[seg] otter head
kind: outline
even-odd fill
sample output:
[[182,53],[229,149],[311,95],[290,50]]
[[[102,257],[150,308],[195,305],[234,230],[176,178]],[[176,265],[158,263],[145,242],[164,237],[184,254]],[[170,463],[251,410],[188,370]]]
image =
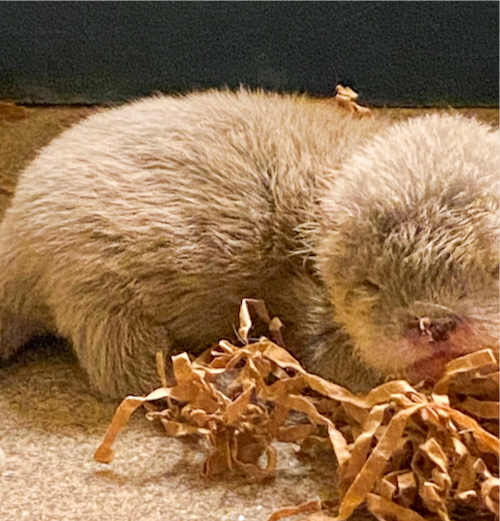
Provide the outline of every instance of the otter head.
[[327,285],[337,321],[353,339],[358,355],[363,362],[391,377],[406,377],[413,381],[437,377],[447,361],[465,353],[487,347],[498,349],[499,290],[498,285],[498,214],[499,134],[490,127],[458,116],[432,115],[396,124],[360,146],[342,166],[338,178],[322,200],[321,221],[316,260],[318,269]]

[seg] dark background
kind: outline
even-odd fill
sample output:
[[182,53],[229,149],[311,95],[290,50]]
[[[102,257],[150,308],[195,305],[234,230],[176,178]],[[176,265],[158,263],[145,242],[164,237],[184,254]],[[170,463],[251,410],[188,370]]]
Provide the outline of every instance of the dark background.
[[330,95],[336,82],[344,82],[360,92],[364,101],[373,105],[411,106],[434,105],[473,106],[498,106],[499,86],[499,2],[313,2],[0,2],[0,98],[27,103],[98,103],[120,101],[159,91],[169,92],[214,86],[235,86],[243,84],[287,91],[302,91],[317,95]]

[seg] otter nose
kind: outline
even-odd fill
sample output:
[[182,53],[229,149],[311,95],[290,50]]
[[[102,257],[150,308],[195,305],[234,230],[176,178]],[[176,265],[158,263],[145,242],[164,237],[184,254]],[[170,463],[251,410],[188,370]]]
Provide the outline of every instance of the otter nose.
[[452,317],[446,317],[430,319],[429,317],[423,317],[419,319],[419,328],[422,334],[430,336],[432,341],[439,342],[443,342],[449,339],[449,335],[456,327],[458,323],[457,319]]

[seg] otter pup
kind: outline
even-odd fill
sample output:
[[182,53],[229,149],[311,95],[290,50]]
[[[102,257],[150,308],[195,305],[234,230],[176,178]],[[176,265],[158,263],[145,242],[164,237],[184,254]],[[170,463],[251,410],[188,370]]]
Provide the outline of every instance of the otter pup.
[[309,370],[359,392],[392,375],[416,379],[435,374],[443,362],[458,354],[494,344],[498,338],[498,132],[478,122],[454,116],[431,116],[394,124],[380,118],[359,118],[339,109],[297,97],[242,90],[236,93],[211,91],[180,97],[154,97],[94,115],[55,138],[21,174],[15,195],[0,228],[0,357],[7,358],[33,335],[52,331],[69,339],[94,388],[111,398],[149,390],[157,386],[155,353],[202,349],[221,338],[233,336],[242,297],[264,298],[271,314],[283,319],[285,343]]

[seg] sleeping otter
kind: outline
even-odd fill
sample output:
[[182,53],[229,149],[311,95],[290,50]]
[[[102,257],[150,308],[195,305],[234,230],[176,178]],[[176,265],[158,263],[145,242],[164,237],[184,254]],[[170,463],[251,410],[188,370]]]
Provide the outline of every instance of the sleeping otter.
[[285,344],[309,370],[359,392],[389,377],[421,378],[435,375],[446,360],[468,351],[498,342],[498,130],[458,116],[434,115],[396,124],[380,118],[359,118],[339,109],[299,97],[243,91],[237,93],[212,91],[180,97],[154,97],[94,115],[55,138],[21,174],[15,195],[0,228],[0,357],[7,358],[36,333],[54,332],[69,339],[94,388],[112,398],[157,388],[155,352],[197,351],[225,337],[233,337],[241,298],[264,298],[270,313],[283,319]]

